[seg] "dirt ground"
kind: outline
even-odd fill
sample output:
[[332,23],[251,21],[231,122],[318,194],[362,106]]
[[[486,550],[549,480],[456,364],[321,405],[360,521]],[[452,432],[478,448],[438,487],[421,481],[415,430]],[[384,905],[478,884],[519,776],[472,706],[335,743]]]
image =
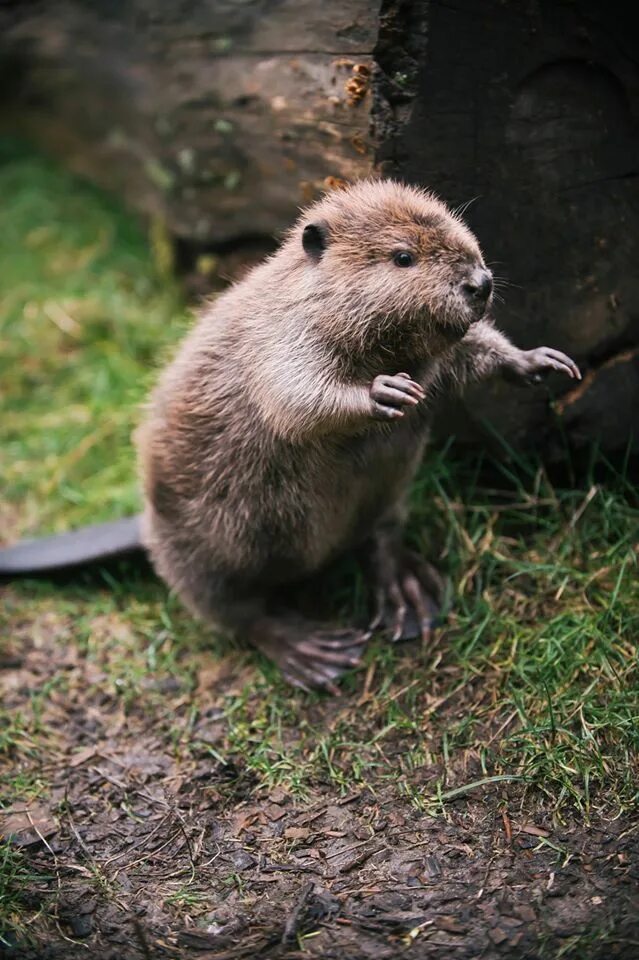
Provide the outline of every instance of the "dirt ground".
[[[25,854],[32,876],[25,895],[30,919],[24,937],[10,939],[3,956],[29,960],[93,956],[103,960],[162,958],[220,960],[258,957],[379,958],[639,957],[639,823],[626,818],[558,819],[540,799],[525,797],[520,784],[494,782],[463,791],[439,810],[421,810],[386,777],[340,797],[334,783],[315,783],[302,799],[279,786],[267,790],[241,761],[222,762],[221,755],[228,731],[220,704],[238,691],[255,668],[241,652],[217,660],[206,652],[194,655],[195,692],[170,677],[158,680],[151,709],[145,697],[127,703],[105,683],[104,667],[69,643],[69,622],[46,613],[4,652],[0,673],[4,709],[24,712],[34,689],[48,692],[39,720],[47,739],[46,761],[40,753],[19,762],[23,773],[36,773],[50,784],[46,793],[4,811],[2,828]],[[339,699],[319,698],[309,704],[307,721],[319,730],[328,727],[347,699],[355,709],[366,699],[366,677]],[[385,746],[385,763],[407,748],[400,735]],[[438,773],[426,766],[414,778],[424,786]],[[464,780],[481,779],[470,757]],[[412,654],[408,644],[402,655],[409,670]],[[51,682],[62,673],[64,686]]]
[[[160,585],[138,569],[101,574],[85,588],[77,582],[0,585],[0,955],[8,960],[241,960],[245,958],[523,958],[593,960],[639,957],[638,772],[639,486],[627,463],[595,471],[575,463],[557,485],[542,464],[517,458],[480,477],[479,463],[446,447],[432,452],[412,491],[410,543],[450,577],[453,613],[430,649],[374,643],[361,668],[344,678],[339,699],[289,690],[266,662],[205,635]],[[22,146],[4,144],[0,167],[0,347],[5,347],[0,382],[0,539],[3,543],[126,515],[140,509],[131,435],[156,367],[190,322],[170,271],[172,251],[162,231],[145,238],[118,207]],[[223,285],[242,265],[178,249],[176,264],[193,296]],[[313,581],[311,598],[323,614],[352,615],[365,601],[360,582],[342,577],[323,588]]]

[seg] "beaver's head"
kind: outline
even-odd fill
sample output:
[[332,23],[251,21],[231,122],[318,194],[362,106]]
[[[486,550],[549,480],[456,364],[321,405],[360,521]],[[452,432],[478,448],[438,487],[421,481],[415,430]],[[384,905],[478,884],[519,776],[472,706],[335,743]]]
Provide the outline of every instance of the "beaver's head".
[[475,237],[459,218],[431,193],[387,180],[361,182],[330,194],[307,210],[294,230],[290,240],[301,246],[301,268],[310,287],[329,304],[333,299],[337,323],[355,324],[363,335],[367,325],[379,332],[391,324],[396,334],[404,328],[414,342],[415,334],[422,331],[426,342],[435,330],[449,339],[463,336],[471,324],[485,315],[492,299],[493,281]]

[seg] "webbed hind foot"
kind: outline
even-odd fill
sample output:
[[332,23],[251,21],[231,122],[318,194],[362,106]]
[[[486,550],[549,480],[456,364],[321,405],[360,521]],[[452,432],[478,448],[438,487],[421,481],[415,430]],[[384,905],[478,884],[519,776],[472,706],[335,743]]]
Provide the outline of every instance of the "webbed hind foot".
[[390,630],[392,642],[421,638],[424,642],[428,641],[439,622],[444,594],[444,582],[435,568],[416,553],[402,548],[395,552],[376,554],[376,611],[369,628],[371,632],[380,629]]
[[265,617],[255,622],[250,635],[250,642],[280,668],[286,680],[294,686],[307,690],[314,688],[324,689],[335,695],[340,694],[335,682],[347,669],[359,665],[368,637],[363,631],[349,628],[339,629],[324,628],[298,617]]

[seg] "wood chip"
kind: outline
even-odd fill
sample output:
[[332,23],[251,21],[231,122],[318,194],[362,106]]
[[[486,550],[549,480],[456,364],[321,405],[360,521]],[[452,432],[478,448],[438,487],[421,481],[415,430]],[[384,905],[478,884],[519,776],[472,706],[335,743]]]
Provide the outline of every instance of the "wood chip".
[[76,768],[86,762],[86,761],[94,759],[97,755],[96,747],[93,745],[79,751],[72,756],[68,762],[70,767]]
[[56,833],[58,829],[58,824],[47,808],[41,805],[35,804],[31,807],[9,808],[0,816],[0,834],[19,846],[28,846],[40,842]]
[[467,933],[467,927],[463,926],[453,915],[440,915],[435,920],[435,924],[438,929],[441,929],[451,933],[462,934]]
[[283,836],[288,839],[307,839],[311,833],[309,828],[292,826],[285,829]]
[[551,835],[550,831],[533,824],[524,824],[518,827],[519,831],[526,834],[543,838],[547,838]]
[[496,927],[489,931],[488,932],[489,936],[494,943],[498,945],[504,942],[508,937],[504,930],[499,927]]

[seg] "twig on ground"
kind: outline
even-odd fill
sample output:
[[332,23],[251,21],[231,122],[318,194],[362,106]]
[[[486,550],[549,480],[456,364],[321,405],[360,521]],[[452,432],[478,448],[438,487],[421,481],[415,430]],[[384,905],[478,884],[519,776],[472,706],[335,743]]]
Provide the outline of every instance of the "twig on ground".
[[303,911],[310,896],[314,888],[314,882],[310,881],[304,886],[287,919],[281,941],[284,945],[295,941],[299,928]]

